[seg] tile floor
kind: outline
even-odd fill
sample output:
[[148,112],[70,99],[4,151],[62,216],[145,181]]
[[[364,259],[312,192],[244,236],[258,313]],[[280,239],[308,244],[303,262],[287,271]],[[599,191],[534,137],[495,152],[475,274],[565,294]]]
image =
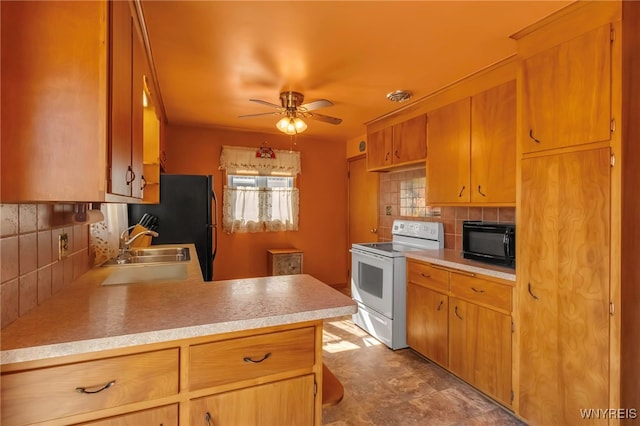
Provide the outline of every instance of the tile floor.
[[323,424],[333,426],[378,425],[478,426],[482,425],[503,426],[525,426],[504,409],[452,375],[409,349],[392,351],[352,323],[349,316],[325,321],[323,353],[325,364],[343,384],[345,391],[343,400],[337,405],[323,408]]

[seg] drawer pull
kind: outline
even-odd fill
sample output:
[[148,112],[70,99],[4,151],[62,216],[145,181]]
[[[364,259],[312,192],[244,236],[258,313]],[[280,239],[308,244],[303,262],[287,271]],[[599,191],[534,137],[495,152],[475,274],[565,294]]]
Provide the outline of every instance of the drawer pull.
[[89,390],[88,391],[86,387],[77,387],[76,390],[78,393],[91,394],[95,394],[103,391],[115,385],[116,381],[112,380],[100,388],[96,390]]
[[263,362],[271,356],[271,355],[270,351],[269,353],[266,353],[261,359],[255,360],[249,357],[244,357],[243,360],[244,362],[251,363],[255,364]]
[[437,308],[437,311],[440,311],[443,305],[443,301],[441,300]]
[[431,278],[430,274],[427,274],[423,272],[421,274],[422,277],[427,278]]
[[476,293],[480,293],[480,294],[485,292],[486,291],[482,289],[478,289],[474,287],[471,287],[472,291],[474,291]]
[[211,416],[210,412],[206,412],[205,415],[205,419],[207,426],[213,426],[212,420],[212,416]]
[[456,306],[454,310],[455,315],[461,320],[464,318],[458,313],[458,307]]

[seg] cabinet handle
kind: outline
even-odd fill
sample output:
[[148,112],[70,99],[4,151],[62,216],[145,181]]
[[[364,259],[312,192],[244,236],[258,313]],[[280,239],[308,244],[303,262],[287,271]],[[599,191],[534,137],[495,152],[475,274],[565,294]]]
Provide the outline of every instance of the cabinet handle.
[[466,186],[463,185],[460,191],[458,196],[461,197],[462,197],[463,194],[466,187]]
[[481,196],[486,197],[486,194],[481,191],[481,185],[478,185],[478,192]]
[[427,278],[431,278],[431,276],[430,275],[423,272],[421,274],[422,277]]
[[211,416],[210,412],[206,412],[205,415],[205,419],[207,426],[213,426],[212,420],[212,416]]
[[125,179],[126,179],[126,184],[129,185],[135,180],[135,172],[133,171],[131,166],[128,166]]
[[441,300],[437,308],[437,311],[440,311],[443,305],[443,301]]
[[257,360],[255,360],[249,357],[244,357],[243,360],[244,362],[257,364],[262,362],[269,358],[271,355],[270,351],[269,353],[267,353],[261,358]]
[[116,382],[117,381],[113,380],[96,390],[89,390],[88,391],[86,387],[78,387],[75,389],[78,393],[91,394],[95,394],[103,391],[115,385]]
[[370,231],[372,233],[377,233],[377,228],[371,228]]
[[141,175],[141,180],[142,184],[140,190],[145,190],[143,189],[147,186],[147,182],[144,176],[145,175]]
[[396,157],[396,158],[400,159],[401,158],[399,154],[399,152],[397,149],[394,153]]
[[390,152],[387,152],[384,159],[385,162],[389,160]]
[[463,319],[463,317],[459,315],[461,314],[458,313],[458,307],[456,306],[454,310],[455,315],[461,320]]
[[539,299],[539,297],[535,295],[532,291],[532,287],[530,283],[528,283],[528,290],[529,294],[533,297],[534,300],[538,301]]
[[474,287],[471,287],[472,291],[474,291],[476,293],[480,293],[480,294],[485,292],[486,291],[482,289],[478,289]]
[[542,142],[533,135],[533,130],[531,129],[530,128],[529,136],[535,143],[539,143]]

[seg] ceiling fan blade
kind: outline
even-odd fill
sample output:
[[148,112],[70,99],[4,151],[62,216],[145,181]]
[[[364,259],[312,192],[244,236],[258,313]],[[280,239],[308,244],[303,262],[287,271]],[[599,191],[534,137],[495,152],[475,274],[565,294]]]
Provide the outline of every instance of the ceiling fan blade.
[[342,119],[334,117],[324,115],[316,113],[310,113],[307,115],[311,118],[331,124],[337,125],[341,123]]
[[249,99],[249,101],[254,102],[271,107],[280,109],[284,108],[280,105],[274,104],[269,102],[257,99]]
[[310,111],[315,110],[320,108],[329,107],[334,105],[331,101],[324,99],[321,99],[300,105],[298,108],[304,111]]
[[274,115],[281,115],[281,112],[269,112],[265,113],[262,113],[250,114],[238,116],[238,118],[248,118],[261,116]]

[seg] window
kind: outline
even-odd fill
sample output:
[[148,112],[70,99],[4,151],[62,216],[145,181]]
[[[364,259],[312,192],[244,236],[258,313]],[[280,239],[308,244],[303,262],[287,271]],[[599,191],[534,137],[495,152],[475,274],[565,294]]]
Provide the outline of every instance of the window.
[[227,232],[293,231],[298,229],[299,192],[295,185],[295,176],[299,171],[299,152],[275,151],[275,158],[258,158],[255,148],[231,147],[223,147],[220,168],[226,170],[226,183],[223,194],[223,229]]

